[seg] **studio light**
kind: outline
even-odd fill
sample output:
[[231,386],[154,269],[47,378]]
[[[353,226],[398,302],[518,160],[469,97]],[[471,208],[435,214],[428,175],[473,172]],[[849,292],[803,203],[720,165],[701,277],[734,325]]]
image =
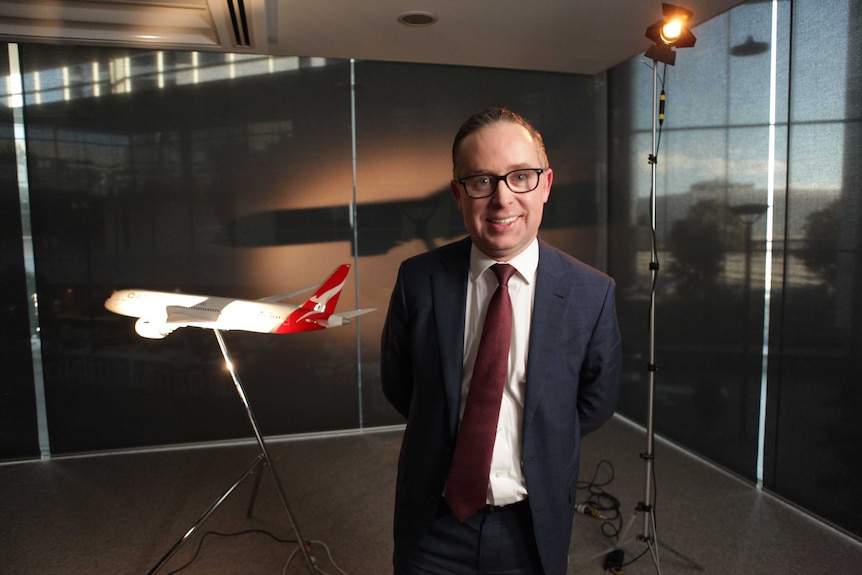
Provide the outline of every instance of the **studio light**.
[[[664,72],[667,73],[667,65],[673,65],[676,53],[674,49],[694,46],[696,40],[688,27],[693,12],[663,2],[663,19],[650,26],[645,35],[656,44],[644,54],[653,60],[651,67],[652,77],[652,147],[648,159],[650,167],[649,221],[650,225],[650,259],[649,263],[650,281],[648,325],[647,398],[646,435],[646,450],[640,455],[644,463],[644,498],[638,504],[630,520],[620,532],[615,546],[605,559],[610,560],[613,553],[621,549],[627,542],[628,533],[638,517],[642,517],[642,529],[635,539],[646,543],[655,564],[657,574],[661,574],[655,516],[655,493],[654,482],[655,436],[656,352],[655,323],[657,294],[656,289],[659,266],[656,223],[657,170],[660,129],[665,119],[665,80],[661,79],[661,92],[659,97],[659,62],[665,63]],[[675,550],[675,555],[684,559],[700,572],[705,569]]]
[[691,11],[663,2],[662,7],[664,17],[647,28],[645,36],[654,42],[654,46],[650,47],[645,54],[648,58],[674,66],[676,53],[674,48],[683,48],[695,46],[696,39],[687,26],[692,15]]

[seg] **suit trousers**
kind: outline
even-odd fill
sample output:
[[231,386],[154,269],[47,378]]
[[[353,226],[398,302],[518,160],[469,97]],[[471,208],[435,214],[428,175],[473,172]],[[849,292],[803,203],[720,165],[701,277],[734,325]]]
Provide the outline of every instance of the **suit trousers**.
[[402,570],[396,569],[394,575],[543,575],[536,543],[528,500],[500,508],[482,510],[461,523],[442,499],[436,515],[406,567]]

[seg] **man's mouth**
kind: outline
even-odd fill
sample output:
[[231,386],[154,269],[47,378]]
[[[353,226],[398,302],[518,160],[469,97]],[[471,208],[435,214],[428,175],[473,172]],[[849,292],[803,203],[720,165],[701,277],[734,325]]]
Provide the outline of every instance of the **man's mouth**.
[[508,225],[514,222],[517,218],[517,216],[507,217],[509,218],[499,219],[490,219],[489,221],[494,224],[501,225]]

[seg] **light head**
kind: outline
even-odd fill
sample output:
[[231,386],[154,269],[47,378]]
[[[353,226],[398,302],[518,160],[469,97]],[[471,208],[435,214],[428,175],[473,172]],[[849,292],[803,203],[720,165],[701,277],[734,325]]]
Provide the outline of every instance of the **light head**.
[[645,36],[654,42],[654,46],[648,49],[645,55],[649,58],[671,65],[675,63],[675,53],[674,48],[680,48],[691,47],[695,45],[696,39],[689,29],[688,24],[693,14],[690,10],[664,3],[662,5],[664,17],[647,28]]

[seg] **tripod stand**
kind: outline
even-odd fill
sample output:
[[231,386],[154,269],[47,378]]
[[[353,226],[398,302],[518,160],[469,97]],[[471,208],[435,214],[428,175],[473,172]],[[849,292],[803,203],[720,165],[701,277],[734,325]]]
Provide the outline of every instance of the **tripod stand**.
[[[174,545],[154,566],[146,575],[154,575],[182,546],[207,519],[231,494],[244,480],[255,472],[262,465],[266,465],[270,469],[282,503],[287,516],[297,540],[299,549],[311,575],[318,573],[314,560],[302,536],[287,499],[283,485],[272,461],[255,417],[238,375],[232,362],[220,330],[213,329],[216,338],[225,361],[225,365],[231,374],[236,390],[244,406],[255,435],[260,451],[257,456],[241,476],[220,496],[209,507]],[[256,482],[254,493],[256,497],[257,486]]]
[[[653,59],[652,68],[652,146],[649,160],[651,171],[650,200],[649,204],[650,218],[651,252],[649,265],[650,275],[649,323],[648,378],[648,391],[646,437],[646,448],[641,457],[645,464],[644,475],[644,499],[638,503],[633,514],[619,533],[616,544],[590,557],[589,561],[618,552],[622,547],[635,541],[642,541],[646,543],[653,560],[657,574],[661,575],[661,569],[656,531],[654,489],[654,465],[655,429],[654,425],[655,405],[655,376],[657,369],[655,361],[655,288],[659,265],[656,238],[656,200],[657,158],[660,132],[659,127],[664,118],[665,94],[663,88],[659,99],[658,94],[658,63]],[[671,548],[666,546],[667,550],[680,557],[700,571],[705,570],[701,565]],[[636,535],[629,534],[640,515],[642,520],[641,531]],[[610,557],[605,566],[610,568]]]

